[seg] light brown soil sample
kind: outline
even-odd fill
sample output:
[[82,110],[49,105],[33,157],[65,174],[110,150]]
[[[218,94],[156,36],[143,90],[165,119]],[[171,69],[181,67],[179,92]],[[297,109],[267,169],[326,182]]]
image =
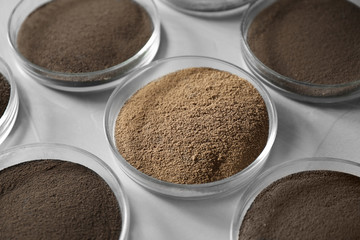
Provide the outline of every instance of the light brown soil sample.
[[266,106],[259,92],[247,81],[235,75],[223,71],[207,68],[189,68],[166,75],[142,88],[129,99],[121,110],[116,122],[115,136],[117,147],[122,156],[133,166],[142,172],[155,178],[169,182],[183,184],[196,184],[212,182],[226,178],[239,172],[250,164],[259,156],[266,144],[269,130],[269,121]]
[[69,162],[50,160],[40,160],[23,163],[0,171],[0,235],[2,239],[119,239],[121,228],[121,217],[118,203],[109,186],[94,172],[83,166]]
[[74,73],[91,72],[108,68],[121,63],[133,56],[144,46],[151,36],[153,28],[152,22],[147,12],[139,5],[131,0],[55,0],[35,10],[23,23],[19,32],[17,42],[20,52],[31,62],[52,71]]
[[311,240],[315,239],[320,240],[338,239],[339,240],[351,240],[360,239],[360,230],[359,226],[360,216],[360,178],[355,176],[339,172],[325,171],[308,171],[290,175],[275,182],[265,189],[258,195],[248,211],[244,219],[240,229],[239,240],[269,239],[284,240]]

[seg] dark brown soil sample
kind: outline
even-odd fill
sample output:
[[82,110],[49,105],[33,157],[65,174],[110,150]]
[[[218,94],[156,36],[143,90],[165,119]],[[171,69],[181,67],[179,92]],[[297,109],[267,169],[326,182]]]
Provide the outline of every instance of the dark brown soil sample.
[[261,12],[254,20],[249,29],[248,36],[248,42],[251,49],[257,58],[267,66],[284,76],[292,78],[299,81],[317,84],[336,84],[352,82],[360,79],[360,8],[353,4],[345,0],[279,0]]
[[0,239],[119,239],[121,228],[121,217],[118,203],[112,191],[102,178],[88,168],[69,162],[50,160],[40,160],[20,164],[0,171]]
[[261,153],[267,142],[269,122],[266,106],[259,92],[247,81],[235,75],[223,71],[207,68],[189,68],[166,75],[142,88],[128,100],[121,110],[116,123],[115,135],[117,147],[122,156],[133,166],[142,172],[155,178],[169,182],[183,184],[198,184],[212,182],[226,178],[239,172],[253,162]]
[[0,117],[3,115],[6,109],[9,102],[10,97],[10,93],[11,89],[10,85],[3,75],[0,72]]
[[74,73],[91,72],[108,68],[121,63],[133,56],[144,46],[151,36],[153,28],[152,22],[147,12],[139,5],[131,0],[55,0],[37,9],[25,20],[20,29],[17,41],[20,52],[31,62],[52,71]]
[[360,178],[355,176],[339,172],[325,171],[308,171],[290,175],[275,182],[265,189],[258,195],[248,211],[244,219],[240,229],[239,240],[269,239],[274,240],[311,240],[315,239],[320,240],[327,240],[331,239],[344,240],[353,240],[360,239],[360,230],[359,226],[360,216]]

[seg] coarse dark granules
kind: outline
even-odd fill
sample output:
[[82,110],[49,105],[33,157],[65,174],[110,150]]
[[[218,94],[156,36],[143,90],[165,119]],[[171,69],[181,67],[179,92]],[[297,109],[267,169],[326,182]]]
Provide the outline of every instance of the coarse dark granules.
[[31,14],[27,18],[23,23],[19,32],[17,40],[18,47],[21,54],[31,62],[47,69],[58,72],[77,73],[91,72],[105,69],[121,63],[133,56],[144,46],[151,36],[153,28],[152,21],[145,9],[131,0],[54,0],[37,9]]
[[4,113],[6,109],[9,102],[11,89],[10,85],[4,76],[0,73],[0,117],[3,116]]
[[24,163],[7,168],[0,172],[0,239],[119,239],[121,228],[121,217],[118,203],[113,193],[105,181],[94,172],[87,168],[77,164],[56,160],[38,160]]
[[360,216],[360,178],[350,174],[323,170],[325,171],[309,171],[293,174],[283,178],[273,183],[262,191],[256,198],[246,214],[240,229],[239,240],[252,240],[256,239],[277,240],[327,240],[331,239],[344,240],[353,240],[360,239],[360,230],[359,226]]
[[198,184],[211,182],[223,179],[238,173],[254,161],[262,151],[267,142],[269,122],[266,106],[262,97],[259,93],[248,81],[227,72],[209,68],[188,68],[164,76],[148,84],[133,95],[122,108],[116,121],[115,134],[117,148],[123,157],[133,166],[142,172],[153,177],[164,181],[181,184]]
[[360,8],[352,3],[345,0],[278,0],[258,14],[253,21],[249,29],[247,40],[252,51],[258,59],[271,69],[279,73],[284,76],[289,77],[302,82],[317,84],[337,84],[353,82],[360,79]]

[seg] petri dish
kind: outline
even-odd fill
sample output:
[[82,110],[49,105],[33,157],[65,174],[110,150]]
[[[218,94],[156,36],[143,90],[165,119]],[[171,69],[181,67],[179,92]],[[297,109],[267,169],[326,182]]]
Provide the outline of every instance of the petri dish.
[[[217,59],[197,56],[184,56],[158,60],[136,71],[129,75],[124,83],[116,88],[110,97],[106,106],[104,121],[105,132],[111,149],[120,168],[134,181],[151,191],[171,197],[178,198],[195,199],[210,198],[224,196],[242,188],[247,185],[263,166],[269,154],[275,139],[277,130],[277,113],[273,102],[268,93],[259,81],[242,69],[234,65]],[[164,181],[149,176],[138,170],[126,161],[122,156],[117,149],[114,133],[117,116],[125,102],[137,91],[149,83],[167,74],[183,69],[194,67],[208,67],[229,72],[247,80],[256,88],[264,100],[267,109],[269,120],[269,131],[266,145],[260,155],[246,168],[232,176],[218,181],[201,184],[177,184]]]
[[165,3],[173,8],[177,9],[177,10],[188,14],[200,16],[211,17],[218,17],[230,15],[238,13],[244,10],[247,4],[254,0],[225,0],[227,1],[219,0],[161,0]]
[[4,60],[0,58],[0,72],[5,78],[8,82],[10,86],[10,96],[9,101],[4,113],[3,114],[0,119],[0,144],[5,140],[10,133],[15,123],[18,112],[19,106],[19,99],[17,87],[11,71],[9,67]]
[[113,192],[118,202],[121,213],[122,223],[122,227],[119,240],[124,240],[128,239],[129,230],[130,212],[127,197],[122,188],[120,181],[116,175],[105,162],[94,155],[84,150],[69,145],[48,143],[35,143],[37,144],[20,145],[6,150],[0,153],[0,171],[6,168],[30,161],[48,159],[65,161],[81,165],[91,170],[101,177],[106,182]]
[[23,23],[29,15],[46,4],[57,0],[43,0],[39,1],[33,0],[21,0],[16,6],[12,12],[8,24],[8,37],[13,51],[21,68],[29,75],[37,81],[45,86],[60,90],[74,92],[83,92],[96,91],[113,88],[123,80],[123,77],[136,68],[147,64],[154,58],[158,49],[160,41],[160,22],[156,6],[152,0],[132,0],[145,9],[151,19],[153,27],[152,33],[149,39],[146,43],[136,54],[124,61],[108,68],[101,70],[91,72],[77,73],[70,73],[53,71],[35,64],[30,61],[21,54],[17,41],[19,31]]
[[251,73],[253,74],[264,83],[287,97],[300,101],[316,103],[332,103],[346,101],[360,97],[360,79],[348,83],[332,84],[319,84],[304,82],[285,76],[273,70],[260,61],[251,49],[249,45],[248,38],[249,29],[253,21],[258,14],[271,5],[279,0],[256,0],[250,4],[248,8],[244,13],[242,20],[240,29],[241,39],[241,52],[246,64],[250,70]]
[[241,224],[248,210],[255,199],[264,189],[274,182],[289,175],[306,171],[313,171],[322,170],[335,171],[349,174],[360,177],[360,164],[352,161],[341,159],[323,157],[325,158],[317,157],[313,158],[307,158],[289,161],[272,167],[258,176],[254,180],[243,193],[238,202],[232,220],[230,232],[230,240],[239,240],[239,232]]

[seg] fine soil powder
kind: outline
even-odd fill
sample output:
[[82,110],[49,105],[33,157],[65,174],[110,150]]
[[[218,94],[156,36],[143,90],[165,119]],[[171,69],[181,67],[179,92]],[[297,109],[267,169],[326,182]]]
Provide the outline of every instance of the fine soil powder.
[[40,160],[23,163],[0,171],[0,239],[119,239],[121,228],[121,217],[118,203],[112,191],[102,178],[87,168],[80,165],[68,162],[51,160]]
[[267,66],[284,76],[292,78],[299,81],[320,84],[334,84],[345,83],[360,80],[360,8],[353,4],[345,0],[279,0],[261,12],[253,21],[249,29],[247,40],[250,47],[257,58]]
[[249,209],[244,219],[240,229],[239,240],[258,240],[263,239],[270,240],[327,240],[331,239],[344,240],[353,240],[360,239],[360,230],[359,226],[360,216],[360,178],[352,175],[338,172],[326,171],[307,171],[287,176],[273,183],[262,191],[256,198]]
[[169,182],[183,184],[200,184],[220,180],[236,174],[253,162],[260,154],[267,142],[269,123],[266,106],[259,92],[247,81],[235,75],[223,71],[207,68],[188,68],[164,76],[159,79],[148,84],[133,95],[125,104],[119,114],[116,122],[115,135],[117,148],[123,157],[133,166],[142,172],[155,178]]
[[10,97],[10,93],[11,89],[10,85],[4,76],[0,73],[0,117],[3,115],[6,109],[9,102]]
[[37,9],[31,14],[27,18],[23,23],[19,32],[17,40],[19,50],[23,56],[33,63],[50,70],[60,72],[76,73],[91,72],[108,68],[123,62],[133,56],[144,46],[151,36],[153,28],[152,22],[147,12],[139,5],[131,0],[55,0]]

